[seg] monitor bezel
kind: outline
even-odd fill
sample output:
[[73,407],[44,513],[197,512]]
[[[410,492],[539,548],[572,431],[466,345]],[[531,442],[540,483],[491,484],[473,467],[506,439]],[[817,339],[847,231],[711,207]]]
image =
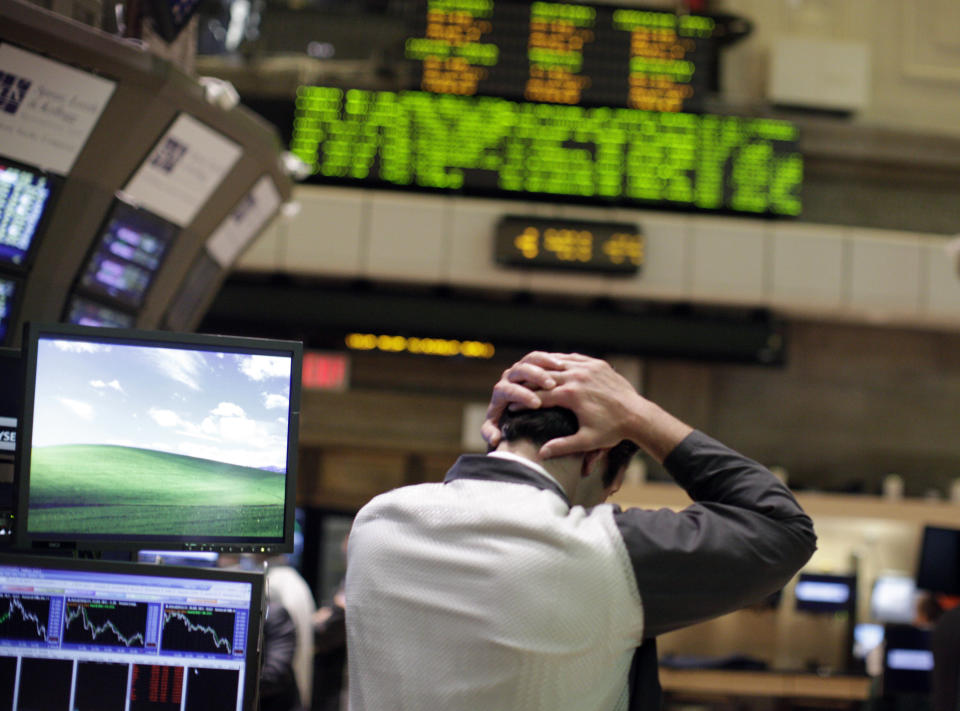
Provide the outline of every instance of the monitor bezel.
[[229,569],[176,566],[148,563],[31,555],[0,551],[0,565],[100,573],[182,578],[245,583],[251,584],[251,596],[247,630],[245,668],[242,711],[253,711],[259,707],[259,689],[260,659],[262,652],[263,622],[267,607],[265,575],[259,572]]
[[[29,322],[24,327],[22,351],[24,378],[15,466],[18,478],[16,496],[17,508],[15,546],[20,550],[41,549],[98,551],[107,550],[137,551],[143,549],[188,550],[239,553],[290,553],[293,549],[296,485],[298,457],[302,358],[302,342],[238,336],[92,327],[58,323],[44,324]],[[36,534],[29,531],[29,507],[31,448],[27,443],[32,442],[38,346],[40,338],[49,337],[135,345],[184,347],[210,351],[223,349],[260,354],[286,352],[291,354],[291,369],[283,530],[281,540],[241,539],[218,536],[172,536],[118,534],[112,538],[97,534],[89,536]]]
[[[178,239],[183,232],[183,228],[132,201],[121,193],[117,193],[111,202],[77,274],[72,294],[102,303],[107,306],[135,315],[142,309],[165,262]],[[110,223],[122,209],[145,215],[149,219],[170,228],[173,236],[168,240],[162,257],[154,271],[140,265],[133,263],[138,268],[148,272],[149,280],[137,303],[111,294],[107,290],[85,285],[84,279],[97,255],[101,253],[107,237]]]
[[50,187],[50,193],[22,261],[18,263],[0,258],[0,270],[15,274],[23,274],[30,270],[38,252],[38,245],[42,240],[51,220],[65,180],[61,176],[33,165],[12,159],[0,153],[0,161],[11,165],[16,168],[46,178]]

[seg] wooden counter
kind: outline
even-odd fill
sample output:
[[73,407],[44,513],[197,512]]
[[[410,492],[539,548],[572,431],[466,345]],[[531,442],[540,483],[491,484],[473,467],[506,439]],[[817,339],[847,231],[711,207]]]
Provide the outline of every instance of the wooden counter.
[[765,697],[774,698],[812,698],[849,701],[861,701],[869,698],[871,678],[858,676],[820,676],[808,673],[719,670],[683,670],[660,668],[659,675],[664,692],[704,695]]

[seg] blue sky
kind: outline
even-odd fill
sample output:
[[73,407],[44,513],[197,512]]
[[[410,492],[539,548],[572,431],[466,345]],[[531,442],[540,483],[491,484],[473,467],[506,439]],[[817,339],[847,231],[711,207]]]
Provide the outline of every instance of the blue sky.
[[290,371],[290,360],[282,357],[228,353],[44,339],[39,343],[32,447],[65,444],[115,444],[163,451],[255,467],[275,467],[285,471]]

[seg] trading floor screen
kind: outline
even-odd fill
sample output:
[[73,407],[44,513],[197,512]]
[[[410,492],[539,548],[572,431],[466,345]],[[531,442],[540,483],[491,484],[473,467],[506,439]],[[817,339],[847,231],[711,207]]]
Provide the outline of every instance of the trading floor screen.
[[[249,626],[258,624],[252,583],[241,581],[165,575],[162,568],[149,575],[113,571],[64,569],[42,565],[9,564],[0,559],[0,710],[41,708],[101,711],[110,709],[195,710],[215,708],[240,711],[249,707],[248,676],[253,674],[249,661],[256,658],[255,650],[248,650]],[[142,571],[146,566],[131,566]]]

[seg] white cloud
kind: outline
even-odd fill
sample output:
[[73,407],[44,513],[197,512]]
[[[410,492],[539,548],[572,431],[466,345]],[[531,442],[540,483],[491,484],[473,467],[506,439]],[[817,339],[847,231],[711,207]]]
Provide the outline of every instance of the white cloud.
[[255,444],[259,439],[257,422],[245,417],[223,417],[219,423],[219,430],[221,435],[225,440],[235,442],[247,441]]
[[260,381],[266,378],[276,378],[281,377],[289,379],[291,368],[291,359],[282,357],[254,355],[240,358],[240,371],[254,381]]
[[118,380],[115,379],[108,383],[107,383],[102,380],[96,380],[90,381],[90,385],[95,388],[99,389],[106,388],[110,388],[115,390],[121,393],[124,393],[124,391]]
[[175,411],[157,408],[152,408],[147,412],[153,420],[161,427],[175,427],[182,424],[182,420]]
[[105,345],[81,341],[65,340],[53,340],[52,345],[58,349],[65,352],[80,353],[93,353],[108,352],[111,348]]
[[215,409],[211,411],[211,415],[222,417],[244,417],[245,413],[242,407],[234,403],[226,402],[221,402]]
[[162,348],[164,349],[147,349],[146,351],[156,367],[165,375],[175,381],[181,383],[194,390],[200,391],[199,376],[205,364],[203,356],[195,352]]
[[266,409],[287,409],[289,405],[289,401],[286,396],[279,394],[265,394],[265,401],[264,405]]
[[88,420],[92,420],[94,416],[94,408],[88,403],[67,398],[59,397],[58,401],[77,415],[83,419]]

